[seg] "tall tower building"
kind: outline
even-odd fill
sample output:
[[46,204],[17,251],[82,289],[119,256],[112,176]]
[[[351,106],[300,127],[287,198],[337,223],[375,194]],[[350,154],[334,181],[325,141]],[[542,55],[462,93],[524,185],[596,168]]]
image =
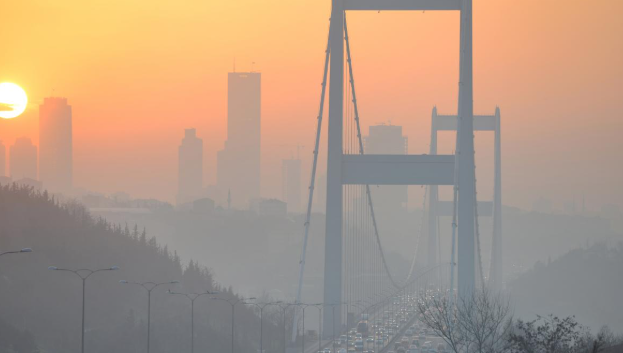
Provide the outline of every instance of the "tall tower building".
[[[402,126],[390,125],[377,125],[369,127],[369,135],[365,137],[365,154],[407,154],[408,148],[408,138],[402,135]],[[407,195],[409,186],[403,185],[397,186],[383,186],[372,188],[375,210],[381,217],[394,215],[406,209],[408,199]]]
[[258,198],[260,194],[261,116],[261,74],[256,72],[234,72],[228,74],[228,106],[227,139],[223,150],[217,152],[217,182],[222,194],[231,192],[231,202],[233,206],[241,208],[248,207],[249,201]]
[[39,107],[39,165],[40,179],[47,190],[54,192],[71,192],[73,182],[72,131],[72,110],[71,106],[67,104],[67,99],[58,97],[49,97],[44,99],[44,103]]
[[37,147],[33,145],[30,138],[25,137],[17,138],[14,145],[10,147],[9,157],[11,178],[17,180],[27,178],[37,180]]
[[202,189],[203,177],[203,140],[196,137],[196,129],[185,129],[185,136],[179,148],[178,161],[178,192],[177,201],[178,205],[185,203],[191,202],[199,198]]
[[3,141],[0,140],[0,177],[8,175],[6,173],[6,148],[3,142]]
[[301,212],[301,160],[292,158],[293,159],[284,159],[282,162],[282,198],[287,204],[288,210],[296,213]]

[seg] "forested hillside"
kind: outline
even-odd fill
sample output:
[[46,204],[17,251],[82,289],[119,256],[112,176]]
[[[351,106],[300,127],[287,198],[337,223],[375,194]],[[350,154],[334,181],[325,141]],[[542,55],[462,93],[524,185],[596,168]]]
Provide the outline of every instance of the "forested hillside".
[[607,325],[615,332],[623,332],[623,243],[609,245],[603,241],[588,247],[578,248],[548,263],[537,262],[534,268],[511,282],[509,288],[518,316],[526,318],[532,318],[536,315],[544,316],[552,313],[561,317],[575,315],[578,321],[596,330],[603,325]]
[[[119,266],[120,270],[95,273],[86,281],[86,333],[85,344],[88,352],[145,352],[146,339],[147,291],[137,285],[121,284],[119,280],[160,282],[177,281],[181,283],[159,287],[152,292],[152,352],[190,352],[190,302],[186,297],[168,294],[167,290],[192,293],[209,291],[220,291],[219,297],[231,300],[237,299],[231,288],[224,289],[214,282],[212,273],[205,267],[195,262],[186,265],[181,263],[176,253],[161,245],[144,230],[131,225],[114,225],[91,216],[81,205],[72,203],[60,204],[45,193],[36,193],[28,189],[2,185],[0,189],[0,250],[18,249],[32,246],[33,253],[1,256],[0,261],[0,323],[20,335],[23,348],[0,346],[0,350],[9,349],[20,352],[31,352],[30,343],[34,341],[42,352],[76,352],[80,346],[82,281],[72,273],[48,270],[48,266],[72,269],[95,269]],[[211,300],[207,294],[195,302],[195,350],[205,352],[224,352],[230,349],[231,306],[221,300]],[[254,342],[259,334],[258,318],[250,307],[239,304],[236,308],[236,352],[251,352],[255,350]],[[281,326],[277,329],[276,323],[280,318],[265,315],[264,328],[265,335],[281,337]],[[276,351],[281,340],[273,340],[272,348]]]

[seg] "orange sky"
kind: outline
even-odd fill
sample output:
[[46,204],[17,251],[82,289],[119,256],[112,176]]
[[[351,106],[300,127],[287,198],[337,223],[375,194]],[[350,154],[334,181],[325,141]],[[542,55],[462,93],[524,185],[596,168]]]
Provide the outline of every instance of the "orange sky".
[[[255,69],[263,73],[263,195],[280,196],[280,159],[295,153],[297,143],[303,145],[304,163],[309,165],[327,32],[330,1],[236,0],[150,0],[31,0],[3,2],[0,6],[2,49],[0,53],[0,82],[11,81],[23,86],[30,98],[28,111],[16,120],[0,121],[0,137],[7,146],[23,135],[38,141],[38,106],[46,95],[65,96],[73,107],[75,185],[102,192],[127,191],[134,196],[175,200],[177,150],[184,128],[195,127],[204,141],[206,183],[214,183],[216,151],[222,147],[226,125],[226,73],[231,70],[234,56],[239,71]],[[540,194],[553,200],[556,206],[585,194],[589,209],[596,209],[604,203],[623,203],[623,157],[623,113],[623,2],[619,0],[514,1],[474,0],[474,41],[475,113],[492,113],[495,105],[501,106],[503,130],[503,185],[504,203],[528,208]],[[458,12],[403,13],[349,13],[348,17],[361,117],[366,134],[368,124],[390,121],[404,126],[411,153],[427,153],[432,105],[437,105],[441,113],[456,112],[458,68]],[[490,136],[478,136],[479,176],[483,198],[490,195]],[[450,152],[452,138],[446,135],[443,152]]]

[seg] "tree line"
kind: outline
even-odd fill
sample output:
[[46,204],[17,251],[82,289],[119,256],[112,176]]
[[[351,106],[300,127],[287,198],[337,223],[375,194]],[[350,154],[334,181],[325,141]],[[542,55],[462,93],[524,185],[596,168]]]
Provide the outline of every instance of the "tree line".
[[[148,235],[147,231],[135,225],[113,224],[102,218],[95,218],[78,202],[60,202],[50,194],[11,184],[0,186],[0,250],[31,246],[34,251],[26,255],[0,258],[0,352],[76,352],[80,346],[82,282],[72,274],[46,270],[50,266],[73,269],[119,266],[120,270],[95,274],[87,280],[85,309],[85,346],[87,352],[146,352],[147,298],[145,291],[140,287],[119,284],[120,280],[143,282],[179,281],[153,291],[151,310],[152,329],[151,352],[190,352],[190,304],[186,298],[169,294],[168,290],[187,293],[218,292],[218,297],[231,301],[244,300],[233,288],[219,285],[209,268],[192,260],[187,264],[183,264],[178,254]],[[227,303],[204,296],[195,302],[195,350],[203,352],[226,352],[230,350],[231,328],[231,308]],[[235,332],[234,343],[236,352],[256,352],[259,336],[259,318],[254,307],[240,304],[235,307]],[[276,307],[265,310],[263,323],[266,352],[283,352],[283,326],[289,331],[292,325],[284,324],[280,309]]]

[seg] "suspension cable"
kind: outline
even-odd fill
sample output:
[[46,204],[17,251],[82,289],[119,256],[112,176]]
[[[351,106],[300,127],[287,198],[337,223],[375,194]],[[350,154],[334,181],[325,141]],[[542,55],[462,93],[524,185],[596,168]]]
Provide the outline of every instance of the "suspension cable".
[[425,215],[425,207],[428,195],[429,188],[430,187],[426,186],[424,196],[422,207],[422,215],[420,227],[420,232],[417,238],[414,253],[412,259],[411,266],[405,281],[409,281],[413,275],[416,264],[417,255],[419,250],[419,244],[423,235],[424,231]]
[[[354,110],[358,141],[359,145],[359,153],[364,155],[364,149],[362,139],[359,117],[356,94],[354,82],[352,63],[348,32],[346,21],[346,17],[344,14],[344,27],[348,66],[349,70],[350,82],[352,94],[352,102],[354,106]],[[370,212],[375,238],[380,251],[381,258],[384,269],[392,285],[399,289],[403,287],[403,285],[398,284],[390,273],[387,263],[380,241],[378,230],[369,184],[366,184],[365,187],[367,200]]]
[[481,247],[480,237],[479,224],[479,219],[477,197],[476,184],[476,177],[474,183],[475,196],[474,200],[475,224],[476,241],[478,260],[479,278],[480,276],[481,286],[484,287],[485,285],[484,276],[482,264]]
[[[310,182],[306,219],[304,225],[304,234],[303,243],[299,265],[299,278],[295,303],[301,303],[301,299],[303,282],[305,265],[306,251],[308,241],[311,218],[313,198],[318,158],[320,140],[326,90],[330,53],[330,42],[328,38],[325,53],[325,61],[321,93],[318,116],[317,117],[317,126],[314,151],[313,152],[313,161]],[[296,319],[293,322],[293,342],[296,337]]]

